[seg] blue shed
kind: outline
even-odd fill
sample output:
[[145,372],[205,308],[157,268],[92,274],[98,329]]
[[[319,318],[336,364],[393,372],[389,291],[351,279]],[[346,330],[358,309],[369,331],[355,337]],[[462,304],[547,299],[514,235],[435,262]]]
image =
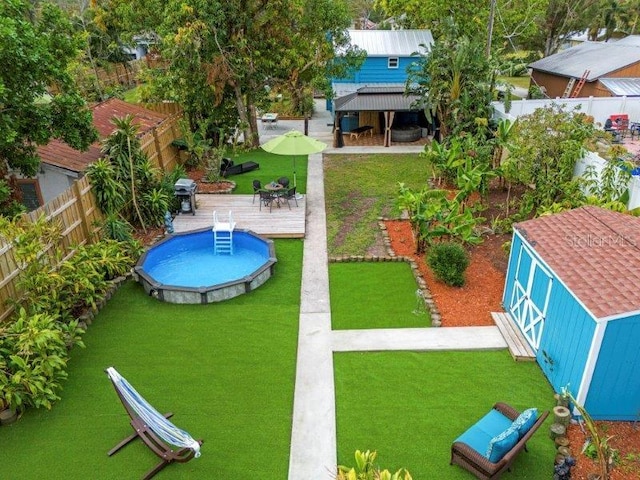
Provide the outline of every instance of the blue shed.
[[515,224],[503,299],[504,307],[536,353],[537,361],[556,392],[568,385],[578,402],[585,406],[594,419],[609,420],[638,420],[640,413],[640,297],[637,290],[640,283],[640,218],[595,207],[588,206]]
[[[353,93],[362,87],[383,86],[404,88],[407,77],[407,67],[416,61],[416,57],[412,54],[425,50],[422,45],[428,50],[433,42],[433,38],[430,30],[348,30],[351,44],[358,47],[366,52],[367,56],[362,66],[346,78],[332,78],[332,84],[334,93],[337,98]],[[327,108],[331,110],[331,103],[329,99]]]

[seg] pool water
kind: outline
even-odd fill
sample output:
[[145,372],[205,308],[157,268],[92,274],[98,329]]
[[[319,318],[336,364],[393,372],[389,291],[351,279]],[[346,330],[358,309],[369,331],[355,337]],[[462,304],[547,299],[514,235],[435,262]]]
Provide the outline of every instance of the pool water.
[[196,288],[218,284],[241,279],[257,270],[269,259],[269,250],[263,242],[244,232],[234,232],[233,248],[233,254],[215,254],[214,250],[213,235],[211,231],[204,231],[181,237],[175,237],[169,242],[164,243],[150,251],[143,265],[145,271],[161,284]]
[[167,237],[149,249],[139,260],[134,270],[138,280],[143,286],[146,293],[160,300],[173,303],[203,304],[222,301],[247,293],[259,287],[273,275],[276,261],[273,240],[262,238],[247,230],[235,230],[233,234],[233,254],[216,254],[214,250],[214,238],[211,229],[203,229],[199,231],[180,233]]

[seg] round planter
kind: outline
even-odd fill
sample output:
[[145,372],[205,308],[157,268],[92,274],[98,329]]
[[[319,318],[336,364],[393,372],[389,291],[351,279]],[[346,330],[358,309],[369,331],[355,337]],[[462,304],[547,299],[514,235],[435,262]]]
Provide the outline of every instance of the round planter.
[[15,422],[16,421],[18,416],[16,411],[7,408],[1,411],[0,412],[0,425],[9,425]]
[[391,129],[391,142],[413,142],[419,140],[421,136],[422,131],[420,127],[416,126],[406,126],[402,127]]

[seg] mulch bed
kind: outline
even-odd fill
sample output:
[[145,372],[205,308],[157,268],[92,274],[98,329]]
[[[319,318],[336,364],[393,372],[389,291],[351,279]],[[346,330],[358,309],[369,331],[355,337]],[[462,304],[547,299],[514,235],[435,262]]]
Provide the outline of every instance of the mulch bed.
[[[418,265],[442,317],[442,326],[477,326],[494,325],[489,312],[503,310],[501,303],[507,266],[507,255],[502,249],[503,242],[510,240],[509,236],[491,235],[485,238],[484,244],[469,248],[470,264],[465,274],[466,282],[463,287],[450,287],[436,280],[422,256],[416,255],[414,241],[409,222],[405,220],[390,220],[385,223],[391,246],[396,255],[411,257]],[[600,427],[610,439],[609,444],[620,452],[620,462],[611,474],[611,480],[640,480],[640,426],[636,426],[631,422],[598,422]],[[588,480],[588,474],[597,472],[596,463],[580,453],[586,437],[579,425],[570,425],[567,434],[572,452],[577,461],[572,471],[572,480]],[[554,475],[550,465],[550,479]]]

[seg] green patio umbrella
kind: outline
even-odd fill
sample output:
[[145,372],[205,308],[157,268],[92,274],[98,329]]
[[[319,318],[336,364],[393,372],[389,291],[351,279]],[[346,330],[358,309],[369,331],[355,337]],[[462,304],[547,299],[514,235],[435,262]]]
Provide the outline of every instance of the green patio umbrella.
[[260,147],[268,152],[279,155],[284,155],[293,156],[293,185],[296,186],[296,173],[295,160],[297,155],[308,155],[314,153],[319,153],[328,146],[324,143],[319,141],[305,135],[301,132],[296,130],[292,130],[284,134],[270,140]]

